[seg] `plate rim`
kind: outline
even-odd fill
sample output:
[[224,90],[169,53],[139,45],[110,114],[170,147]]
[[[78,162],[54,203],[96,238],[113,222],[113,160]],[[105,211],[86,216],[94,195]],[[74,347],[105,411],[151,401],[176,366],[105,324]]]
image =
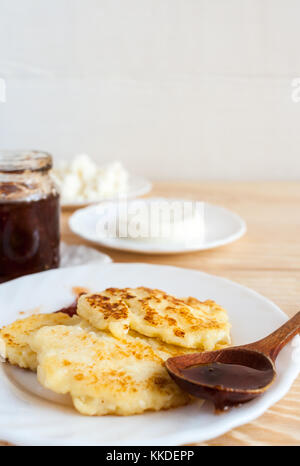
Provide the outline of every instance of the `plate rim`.
[[[185,443],[204,442],[217,437],[235,428],[245,424],[251,422],[259,417],[271,406],[282,398],[289,390],[293,382],[299,374],[299,367],[292,363],[285,372],[285,383],[280,387],[266,399],[262,397],[252,406],[249,414],[249,403],[247,411],[232,419],[228,418],[227,422],[209,428],[202,436],[200,431],[195,428],[184,431],[179,434],[167,434],[158,438],[151,438],[151,443],[147,442],[141,442],[137,445],[181,445]],[[11,286],[12,283],[17,282],[36,275],[46,274],[54,274],[61,270],[64,271],[80,267],[87,269],[91,267],[113,267],[118,266],[125,267],[132,266],[171,269],[190,272],[201,275],[207,278],[211,278],[226,282],[260,299],[268,304],[287,321],[288,317],[277,304],[268,298],[254,290],[232,280],[218,275],[214,275],[197,269],[167,265],[142,263],[138,262],[124,263],[113,262],[105,264],[89,264],[81,266],[74,266],[61,269],[55,269],[18,278],[9,282],[0,285],[0,292],[2,287]],[[30,441],[27,435],[19,435],[12,432],[8,435],[0,425],[0,439],[18,445],[69,445],[78,444],[78,441],[62,443],[46,443],[42,439],[38,440]],[[112,443],[105,443],[108,446],[136,445],[126,442]],[[0,373],[2,378],[3,369],[1,366]],[[100,445],[92,442],[90,445]],[[3,383],[8,381],[2,381]]]

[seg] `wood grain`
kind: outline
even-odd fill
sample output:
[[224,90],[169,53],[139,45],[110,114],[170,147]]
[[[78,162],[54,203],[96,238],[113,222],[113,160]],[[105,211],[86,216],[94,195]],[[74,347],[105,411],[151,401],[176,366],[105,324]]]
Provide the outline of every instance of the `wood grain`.
[[[98,248],[111,256],[114,261],[123,262],[145,262],[171,265],[202,270],[206,272],[225,277],[252,288],[273,301],[290,316],[294,315],[300,308],[300,182],[262,182],[252,183],[224,182],[178,183],[165,182],[155,184],[152,195],[180,197],[201,200],[222,205],[237,212],[246,220],[248,227],[247,235],[235,243],[208,251],[176,255],[143,256],[138,254],[121,252]],[[222,436],[200,445],[300,445],[300,377],[297,378],[288,394],[255,421],[231,431]],[[68,221],[71,211],[64,211],[62,217],[62,239],[71,244],[89,244],[72,234],[68,226]]]

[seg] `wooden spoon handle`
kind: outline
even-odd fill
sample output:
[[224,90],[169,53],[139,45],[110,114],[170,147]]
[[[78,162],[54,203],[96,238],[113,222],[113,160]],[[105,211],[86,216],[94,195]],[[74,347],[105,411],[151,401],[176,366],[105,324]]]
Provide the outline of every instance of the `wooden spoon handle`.
[[268,336],[254,343],[244,346],[244,348],[256,350],[260,351],[269,356],[274,362],[278,354],[283,347],[298,333],[300,333],[300,310],[299,312],[278,329],[272,333]]

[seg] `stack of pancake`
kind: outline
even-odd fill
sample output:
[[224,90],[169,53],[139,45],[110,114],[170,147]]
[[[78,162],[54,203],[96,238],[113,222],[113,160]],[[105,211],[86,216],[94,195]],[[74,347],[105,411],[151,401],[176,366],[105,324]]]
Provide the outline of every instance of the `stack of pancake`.
[[159,290],[141,287],[137,288],[110,288],[100,293],[83,294],[78,300],[77,314],[71,317],[63,312],[33,315],[0,329],[0,353],[8,362],[37,372],[38,381],[45,387],[61,394],[69,393],[77,410],[84,415],[131,415],[150,410],[159,410],[183,405],[189,402],[189,397],[172,380],[165,369],[164,362],[170,357],[186,353],[218,349],[230,345],[230,326],[226,311],[213,301],[201,302],[195,298],[178,298]]

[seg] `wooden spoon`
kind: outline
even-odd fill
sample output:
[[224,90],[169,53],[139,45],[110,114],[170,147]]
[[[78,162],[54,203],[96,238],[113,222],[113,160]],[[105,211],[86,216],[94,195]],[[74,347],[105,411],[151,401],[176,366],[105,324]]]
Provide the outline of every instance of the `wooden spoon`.
[[165,364],[170,375],[181,388],[194,396],[213,401],[217,411],[222,411],[228,407],[249,401],[266,391],[274,381],[276,374],[274,363],[279,352],[300,330],[300,311],[277,330],[268,336],[254,343],[241,346],[231,347],[216,351],[190,354],[169,358]]

